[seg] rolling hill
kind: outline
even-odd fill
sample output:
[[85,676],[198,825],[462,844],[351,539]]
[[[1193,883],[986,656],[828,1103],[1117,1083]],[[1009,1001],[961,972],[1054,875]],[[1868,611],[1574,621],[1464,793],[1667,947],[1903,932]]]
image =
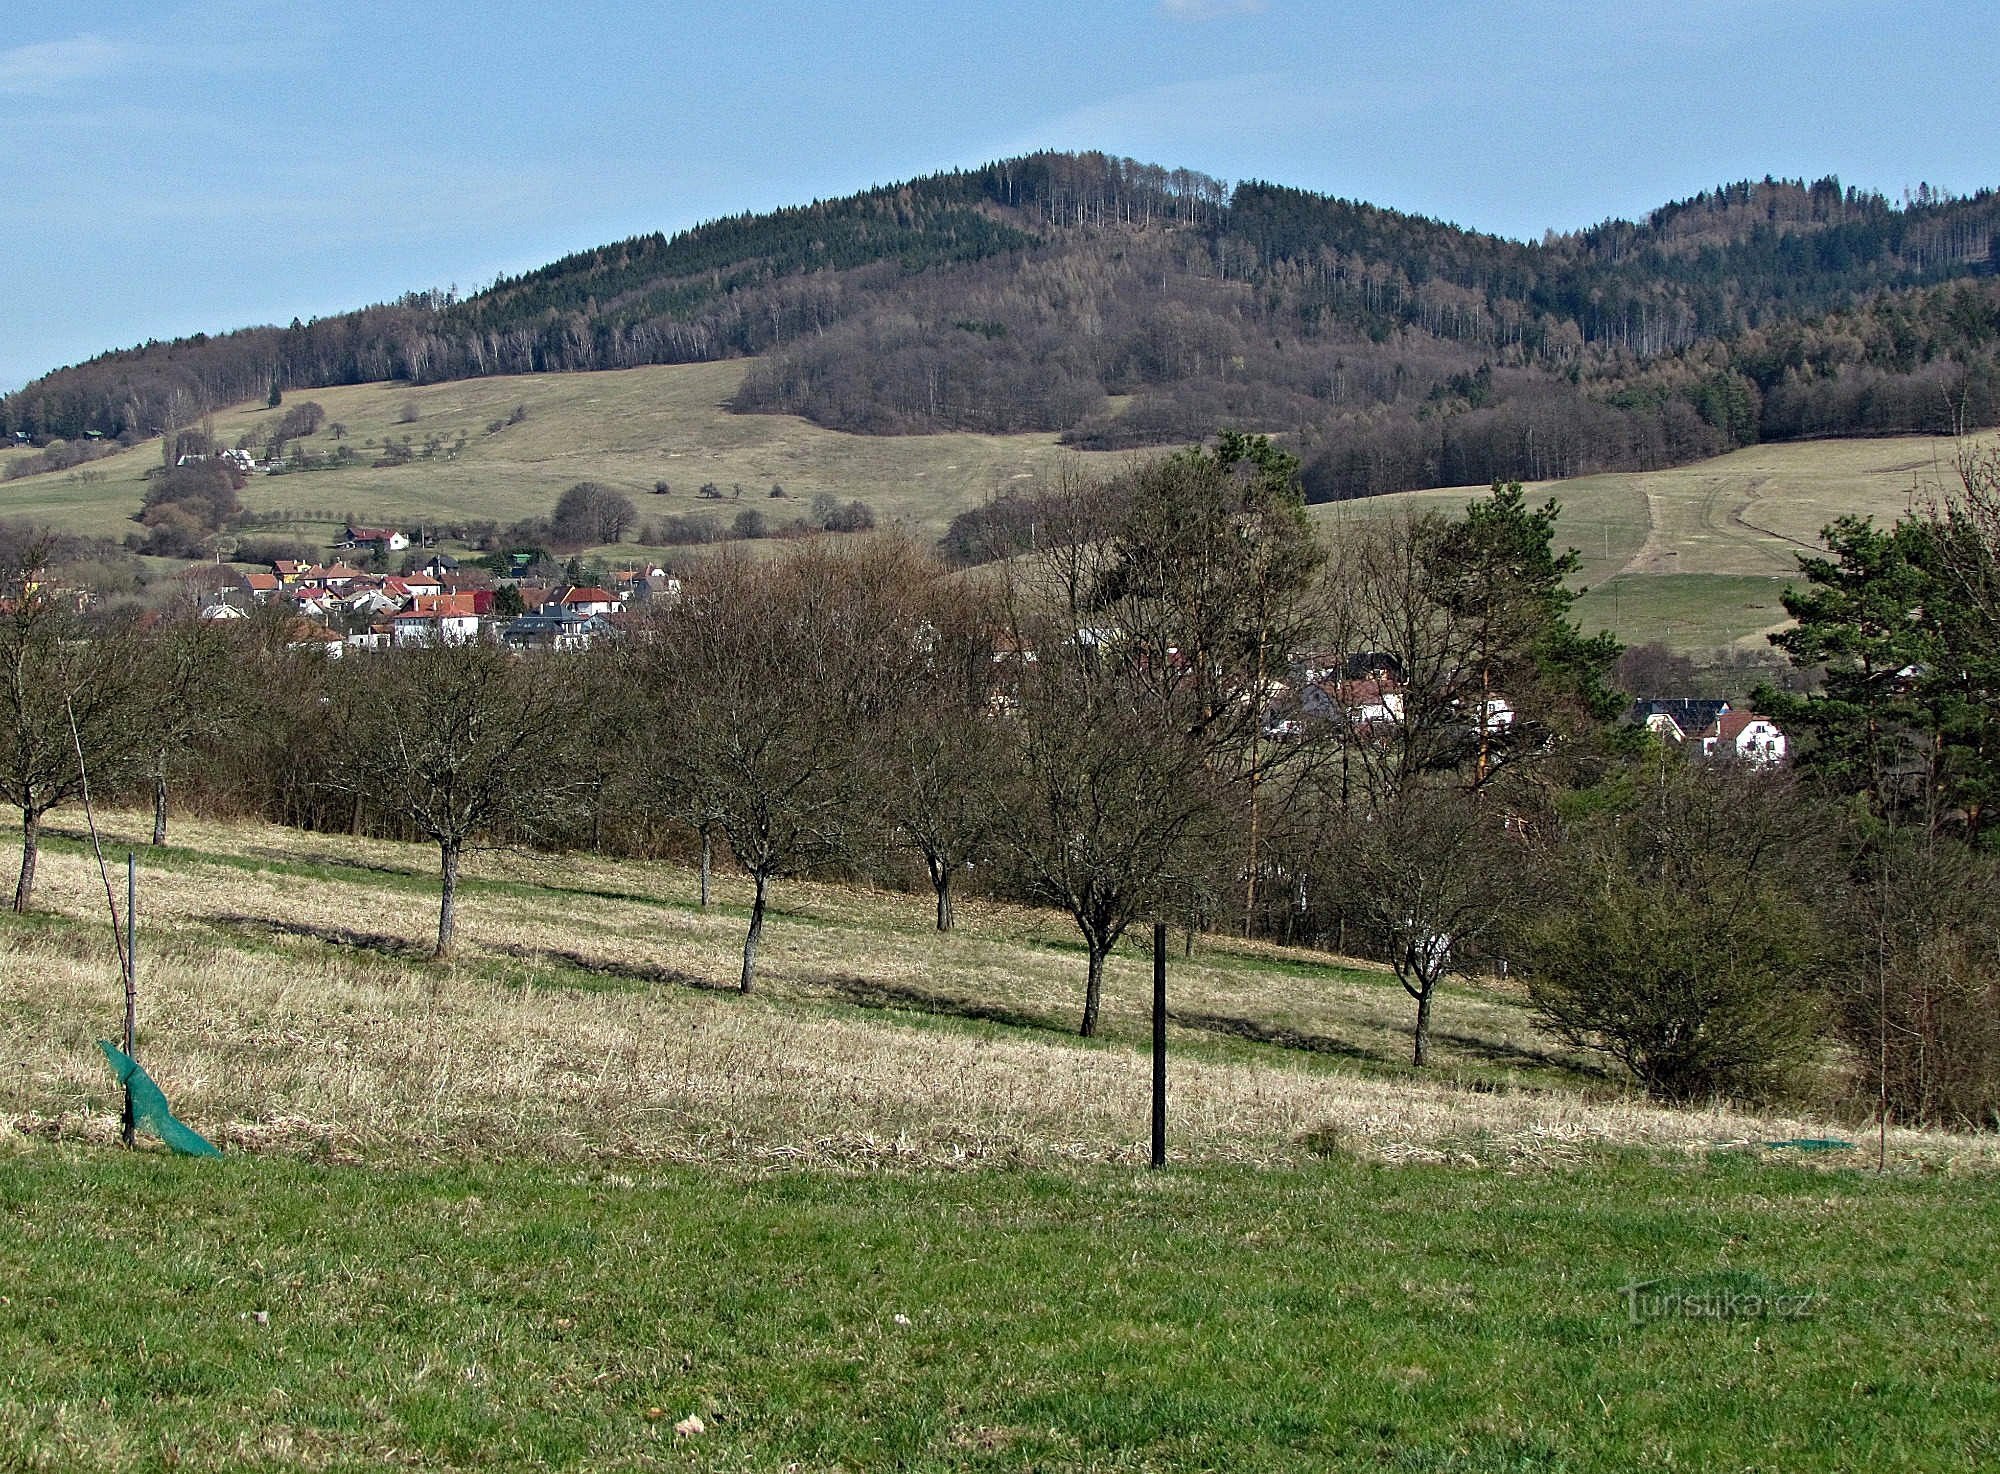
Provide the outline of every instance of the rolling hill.
[[[251,479],[242,500],[272,531],[327,545],[348,517],[446,528],[546,515],[566,487],[590,479],[632,495],[644,526],[672,513],[707,518],[724,527],[743,506],[792,515],[820,492],[870,503],[882,524],[934,540],[953,516],[996,494],[1050,476],[1069,457],[1095,473],[1113,472],[1137,452],[1076,452],[1050,433],[869,436],[827,429],[797,416],[733,414],[727,407],[752,364],[738,361],[411,385],[392,382],[313,390],[329,424],[305,444],[322,455],[344,444],[363,447],[356,466]],[[1761,635],[1784,620],[1776,598],[1824,524],[1845,512],[1891,519],[1906,510],[1913,487],[1946,471],[1952,442],[1934,437],[1888,437],[1755,446],[1675,469],[1611,473],[1535,485],[1564,503],[1563,535],[1583,553],[1580,580],[1591,589],[1577,609],[1587,627],[1613,629],[1631,644],[1656,639],[1677,649],[1762,648]],[[161,447],[155,439],[74,468],[0,481],[0,515],[116,538],[126,535]],[[1482,489],[1474,485],[1345,501],[1315,509],[1325,523],[1431,505],[1453,511]],[[217,438],[263,437],[284,413],[253,402],[214,413]],[[420,454],[407,465],[377,468],[368,463],[383,443],[408,436]],[[488,429],[519,406],[527,412],[518,423]],[[719,503],[697,495],[710,482],[725,494]],[[0,450],[0,469],[27,452]],[[435,436],[440,448],[429,460],[420,451]]]
[[751,358],[727,402],[738,413],[797,415],[822,427],[875,435],[1037,433],[1086,450],[1181,445],[1222,425],[1288,437],[1315,499],[1678,465],[1765,440],[1963,430],[2000,421],[2000,195],[1919,195],[1900,205],[1832,179],[1742,181],[1624,220],[1531,244],[1256,180],[1237,184],[1097,154],[1042,154],[585,251],[462,298],[432,291],[334,317],[141,346],[47,375],[0,402],[0,430],[32,439],[141,438],[280,386],[295,393],[392,379],[410,385]]

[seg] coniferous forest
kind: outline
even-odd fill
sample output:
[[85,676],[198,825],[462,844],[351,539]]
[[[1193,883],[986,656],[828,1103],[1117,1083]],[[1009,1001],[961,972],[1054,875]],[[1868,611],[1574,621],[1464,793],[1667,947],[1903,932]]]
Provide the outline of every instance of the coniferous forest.
[[470,293],[427,291],[329,318],[138,346],[51,373],[0,401],[0,431],[33,439],[136,438],[268,391],[400,378],[411,383],[756,356],[732,408],[793,414],[859,434],[1052,431],[1081,448],[1183,445],[1226,425],[1280,437],[1301,458],[1311,499],[1674,465],[1762,440],[1966,430],[2000,423],[2000,195],[1915,191],[1899,202],[1828,179],[1731,183],[1627,220],[1522,243],[1375,206],[1255,181],[1237,184],[1097,154],[1042,154],[585,251]]

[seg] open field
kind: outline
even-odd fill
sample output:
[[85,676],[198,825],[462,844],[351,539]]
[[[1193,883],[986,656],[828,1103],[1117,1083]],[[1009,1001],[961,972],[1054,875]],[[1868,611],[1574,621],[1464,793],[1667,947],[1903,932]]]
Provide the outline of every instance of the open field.
[[1725,1155],[1670,1165],[1612,1157],[1567,1172],[1498,1173],[1424,1164],[1391,1169],[1340,1157],[1267,1171],[1208,1165],[1157,1176],[1110,1168],[938,1175],[781,1173],[749,1179],[682,1168],[555,1168],[468,1154],[454,1166],[364,1170],[255,1158],[204,1164],[48,1145],[0,1153],[0,1334],[11,1353],[0,1401],[0,1463],[25,1470],[192,1468],[964,1469],[1553,1471],[1990,1469],[2000,1454],[1992,1369],[2000,1216],[1987,1183],[1828,1171]]
[[[745,506],[778,520],[802,514],[816,492],[868,501],[884,525],[904,525],[933,538],[959,510],[1049,472],[1068,452],[1050,435],[869,437],[829,431],[792,416],[730,414],[723,408],[748,366],[736,361],[607,372],[479,379],[416,387],[392,383],[293,391],[279,410],[243,404],[215,415],[216,434],[227,445],[248,431],[262,441],[289,407],[309,399],[324,406],[330,424],[306,443],[317,453],[336,449],[330,426],[343,423],[362,464],[346,469],[253,478],[242,499],[249,510],[355,516],[396,523],[489,519],[506,522],[548,513],[564,490],[580,480],[598,480],[631,493],[644,519],[671,513],[706,513],[726,523]],[[44,519],[83,531],[123,535],[143,496],[143,475],[161,459],[157,440],[76,469],[0,483],[0,515]],[[444,443],[437,457],[379,470],[369,466],[381,444],[408,436],[417,450],[434,434]],[[740,484],[743,500],[703,501],[695,493],[707,481],[729,494]],[[524,421],[489,434],[487,425],[525,407]],[[773,483],[785,487],[789,500],[768,498]],[[1099,454],[1085,459],[1110,465],[1124,458]],[[660,479],[672,485],[671,495],[653,494]],[[466,448],[446,458],[461,435]]]
[[[925,898],[799,882],[778,889],[759,994],[729,990],[747,897],[730,875],[705,914],[684,867],[498,851],[468,863],[455,961],[427,961],[436,856],[419,846],[183,819],[168,850],[141,849],[141,1052],[184,1116],[229,1150],[220,1164],[116,1151],[116,1093],[91,1041],[115,1032],[120,1001],[97,873],[72,815],[47,841],[37,915],[0,918],[0,1133],[0,1465],[29,1469],[195,1467],[885,1468],[1976,1469],[1999,1457],[1990,1374],[2000,1242],[2000,1141],[1897,1130],[1882,1177],[1864,1150],[1796,1157],[1758,1144],[1840,1129],[1802,1116],[1651,1107],[1539,1036],[1510,989],[1456,985],[1439,1000],[1437,1068],[1422,1079],[1403,1067],[1409,1004],[1379,969],[1298,951],[1208,938],[1174,968],[1173,1172],[1144,1174],[1146,957],[1126,948],[1111,963],[1103,1040],[1072,1037],[1083,962],[1064,921],[1029,909],[967,900],[958,934],[931,932]],[[138,843],[145,815],[110,818],[113,851]]]
[[[1580,552],[1579,580],[1589,591],[1576,608],[1586,631],[1611,628],[1629,645],[1656,640],[1683,651],[1729,646],[1762,649],[1765,634],[1788,623],[1777,597],[1796,577],[1798,555],[1817,550],[1820,529],[1842,514],[1871,515],[1885,524],[1906,513],[1918,484],[1951,484],[1953,442],[1929,436],[1760,445],[1691,465],[1653,472],[1613,473],[1531,486],[1536,501],[1553,495],[1564,507],[1557,537]],[[1324,523],[1426,507],[1454,513],[1484,488],[1455,488],[1372,499],[1314,509]]]
[[[331,541],[344,515],[396,524],[488,518],[503,523],[548,512],[565,488],[583,479],[604,482],[631,493],[645,521],[671,513],[706,515],[725,524],[747,506],[778,522],[802,514],[816,492],[870,502],[882,523],[934,539],[954,515],[1000,492],[1050,476],[1069,457],[1098,472],[1128,463],[1128,455],[1066,452],[1051,435],[869,437],[824,430],[794,416],[732,415],[723,408],[747,365],[731,362],[590,373],[473,380],[420,387],[383,383],[292,393],[287,403],[317,400],[363,459],[350,469],[253,478],[243,497],[250,510],[326,519],[280,530]],[[1764,635],[1785,622],[1776,599],[1827,522],[1847,512],[1890,520],[1907,510],[1913,486],[1948,479],[1952,443],[1923,436],[1765,445],[1667,471],[1607,474],[1535,486],[1564,503],[1561,535],[1583,554],[1579,578],[1590,590],[1577,611],[1588,629],[1611,628],[1630,644],[1658,640],[1679,649],[1764,648]],[[160,449],[157,440],[76,469],[0,483],[0,516],[24,517],[116,537],[128,531]],[[1451,488],[1315,508],[1324,525],[1421,506],[1455,511],[1484,488]],[[285,411],[244,404],[214,417],[222,441],[267,434]],[[383,443],[408,437],[418,449],[433,435],[442,443],[436,457],[382,470],[369,466]],[[527,411],[523,422],[488,432],[518,405]],[[336,446],[329,427],[308,442],[319,453]],[[721,503],[696,497],[708,481],[726,492]],[[773,483],[786,487],[788,500],[768,497]]]
[[[435,1160],[470,1146],[546,1157],[829,1165],[1131,1162],[1144,1159],[1148,958],[1128,947],[1112,959],[1101,1041],[1075,1041],[1084,959],[1068,922],[1053,914],[968,900],[957,933],[934,933],[925,898],[805,883],[781,885],[760,960],[760,993],[745,999],[732,991],[748,897],[726,876],[713,911],[694,906],[694,876],[679,867],[495,852],[468,866],[457,959],[440,966],[423,957],[435,914],[435,857],[422,848],[290,831],[183,822],[165,854],[141,848],[146,1053],[175,1084],[175,1101],[229,1144],[346,1160]],[[1411,1005],[1387,972],[1314,954],[1210,938],[1172,969],[1180,1065],[1175,1126],[1181,1152],[1221,1161],[1295,1161],[1326,1132],[1379,1159],[1561,1160],[1592,1142],[1698,1149],[1753,1137],[1826,1134],[1826,1123],[1652,1108],[1540,1035],[1511,990],[1455,985],[1440,999],[1432,1076],[1415,1080],[1406,1068]],[[4,1004],[16,1069],[0,1080],[0,1120],[27,1134],[98,1141],[114,1130],[110,1080],[90,1043],[112,1026],[101,886],[78,835],[59,830],[43,860],[37,917],[0,920],[12,971],[39,981]],[[1902,1147],[1919,1157],[1984,1151],[1959,1139],[1909,1136]],[[144,832],[138,816],[113,826],[123,845]]]

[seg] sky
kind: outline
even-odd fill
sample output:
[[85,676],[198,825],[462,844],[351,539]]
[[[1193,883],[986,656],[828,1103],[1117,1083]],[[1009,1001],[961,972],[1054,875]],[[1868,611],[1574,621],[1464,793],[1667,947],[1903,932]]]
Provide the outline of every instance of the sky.
[[1838,177],[1897,197],[1922,181],[1962,193],[2000,184],[2000,135],[1981,79],[2000,54],[2000,6],[1851,0],[1682,0],[1647,8],[1540,0],[1020,0],[1003,5],[739,0],[730,6],[665,0],[394,0],[12,0],[0,26],[0,393],[58,366],[145,340],[322,316],[429,287],[475,287],[593,245],[1047,148],[1095,149],[1235,180],[1254,178],[1392,206],[1523,239],[1625,216],[1743,177]]

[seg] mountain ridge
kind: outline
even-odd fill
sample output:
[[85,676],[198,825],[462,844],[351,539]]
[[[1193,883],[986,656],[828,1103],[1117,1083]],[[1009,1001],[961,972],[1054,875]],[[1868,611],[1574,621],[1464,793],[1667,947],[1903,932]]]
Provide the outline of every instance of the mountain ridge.
[[1315,500],[1515,476],[1531,479],[1678,464],[1771,437],[1959,430],[2000,422],[2000,195],[1919,192],[1900,206],[1832,179],[1744,181],[1534,244],[1263,180],[1238,183],[1097,154],[1049,152],[579,251],[461,298],[433,291],[308,322],[142,345],[48,374],[0,401],[0,429],[33,439],[140,436],[266,392],[393,379],[412,383],[744,357],[755,359],[732,408],[784,412],[859,433],[1042,431],[1086,449],[1186,444],[1225,424],[1284,436],[1303,455]]

